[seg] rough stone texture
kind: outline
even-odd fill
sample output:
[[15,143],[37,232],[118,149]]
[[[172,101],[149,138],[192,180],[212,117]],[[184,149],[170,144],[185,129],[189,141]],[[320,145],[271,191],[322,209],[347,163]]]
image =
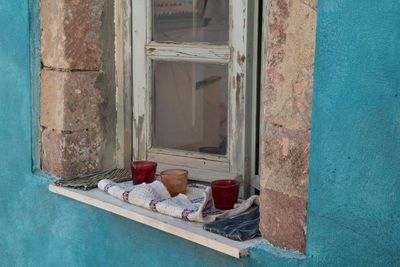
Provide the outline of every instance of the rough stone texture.
[[291,129],[300,129],[305,130],[310,128],[311,105],[314,61],[316,16],[316,11],[302,1],[298,0],[274,0],[270,2],[270,11],[268,23],[269,31],[268,35],[267,54],[266,97],[264,101],[264,111],[267,121],[271,123],[278,124]]
[[44,130],[42,134],[42,155],[41,162],[43,171],[65,178],[80,175],[103,169],[109,169],[115,167],[115,129],[116,111],[115,107],[114,14],[114,1],[96,0],[42,0],[40,12],[41,30],[41,52],[43,67],[41,77],[41,100],[40,123]]
[[267,57],[263,106],[263,115],[265,123],[261,147],[261,187],[262,209],[261,230],[264,237],[274,245],[305,251],[305,220],[307,197],[310,131],[315,43],[316,15],[317,4],[315,0],[270,0],[269,4],[267,48]]
[[301,0],[301,2],[310,7],[314,10],[316,11],[317,9],[317,0]]
[[101,89],[95,84],[101,74],[98,72],[63,72],[43,70],[41,76],[41,112],[40,121],[41,125],[45,127],[62,131],[77,131],[95,128],[99,126],[101,122],[102,114],[102,104],[104,100],[101,95]]
[[101,69],[102,62],[101,58],[102,54],[102,34],[101,29],[104,0],[42,0],[40,13],[41,19],[41,43],[42,61],[44,66],[53,68],[70,69],[99,70]]
[[305,253],[306,245],[306,212],[307,200],[303,198],[291,197],[283,193],[267,189],[263,189],[261,193],[261,200],[260,211],[261,215],[260,222],[260,229],[264,234],[264,238],[274,245],[285,248],[296,250],[302,253]]
[[261,185],[262,187],[285,193],[289,195],[303,198],[307,198],[309,154],[310,146],[309,142],[310,138],[308,130],[292,130],[266,123],[266,135],[263,149],[265,157],[264,166],[264,175],[269,179],[263,179]]
[[101,153],[104,140],[101,130],[94,129],[77,132],[60,132],[50,129],[45,129],[42,134],[42,170],[51,174],[65,178],[70,178],[79,175],[92,173],[101,169]]

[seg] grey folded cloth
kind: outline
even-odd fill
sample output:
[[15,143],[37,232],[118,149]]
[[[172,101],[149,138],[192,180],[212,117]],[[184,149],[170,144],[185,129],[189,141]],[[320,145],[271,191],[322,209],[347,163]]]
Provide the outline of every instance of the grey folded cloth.
[[75,177],[71,179],[66,180],[62,179],[55,181],[55,185],[63,187],[67,187],[86,191],[97,187],[98,182],[103,179],[107,179],[117,183],[128,181],[132,179],[131,171],[126,169],[112,169],[109,170],[97,172],[87,175]]

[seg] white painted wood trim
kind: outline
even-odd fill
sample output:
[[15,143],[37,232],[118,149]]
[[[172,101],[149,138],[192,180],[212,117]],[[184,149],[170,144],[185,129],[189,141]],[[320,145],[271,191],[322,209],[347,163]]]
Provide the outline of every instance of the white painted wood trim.
[[188,167],[196,168],[204,170],[212,170],[218,172],[229,172],[229,162],[225,159],[224,161],[218,160],[212,160],[207,156],[197,158],[183,155],[179,155],[171,153],[159,153],[153,152],[153,149],[150,149],[148,153],[148,159],[156,162],[160,162],[168,164],[172,164],[181,165]]
[[83,191],[64,188],[53,185],[49,185],[49,191],[101,209],[143,224],[148,226],[171,234],[209,248],[236,258],[247,256],[249,248],[253,247],[261,243],[262,239],[256,239],[248,241],[242,242],[235,241],[206,231],[202,229],[202,224],[196,223],[188,222],[145,209],[126,203],[106,194],[98,189],[94,189],[89,191]]
[[132,157],[132,145],[131,141],[132,137],[132,59],[131,55],[132,49],[131,36],[132,32],[131,23],[131,0],[125,0],[121,1],[115,1],[115,49],[116,71],[116,108],[117,112],[116,131],[116,163],[119,168],[128,168]]
[[149,64],[147,64],[147,58],[144,50],[145,46],[148,42],[148,38],[146,29],[149,27],[147,18],[148,2],[151,1],[136,0],[132,0],[132,45],[133,79],[133,116],[132,139],[132,157],[136,160],[146,159],[147,145],[146,143],[148,131],[149,117],[150,115],[147,111],[148,101],[148,92],[147,88],[148,84],[148,78],[151,73],[149,71]]
[[176,156],[187,157],[191,158],[209,160],[221,162],[229,162],[226,156],[227,155],[208,154],[192,151],[188,151],[172,149],[168,149],[156,147],[154,147],[149,149],[149,153],[160,154],[170,155],[172,154]]
[[[228,96],[229,102],[228,115],[228,153],[230,161],[230,168],[231,172],[242,174],[243,179],[241,185],[245,195],[249,194],[249,184],[248,176],[245,172],[246,157],[245,152],[245,136],[246,116],[245,112],[246,108],[247,96],[246,90],[251,88],[246,88],[248,62],[247,55],[247,36],[248,18],[247,14],[248,8],[248,0],[236,0],[230,2],[230,43],[232,51],[232,59],[229,65],[229,91]],[[246,163],[249,164],[249,159]]]
[[[241,176],[242,175],[229,172],[223,172],[211,170],[207,170],[198,168],[192,168],[190,167],[177,164],[173,164],[159,163],[157,167],[157,173],[159,173],[164,170],[171,169],[186,169],[189,173],[189,179],[191,180],[203,182],[210,183],[213,181],[221,179],[232,179],[236,180],[241,181]],[[242,195],[240,195],[241,198],[245,197]]]
[[146,46],[146,53],[151,59],[156,60],[165,60],[172,61],[189,62],[208,63],[225,64],[229,63],[230,59],[230,50],[229,46],[206,45],[204,44],[165,44],[152,42]]
[[[150,57],[147,56],[146,51],[146,46],[151,43],[152,39],[153,25],[152,1],[146,1],[146,10],[142,11],[144,16],[147,23],[144,30],[146,33],[146,40],[145,44],[143,48],[143,52],[146,58],[146,69],[147,75],[144,80],[146,81],[146,102],[145,131],[145,137],[142,141],[145,145],[145,151],[143,151],[144,157],[148,160],[148,150],[152,147],[152,143],[154,111],[155,109],[153,104],[154,102],[154,90],[153,67],[153,63]],[[138,23],[139,27],[142,26]]]

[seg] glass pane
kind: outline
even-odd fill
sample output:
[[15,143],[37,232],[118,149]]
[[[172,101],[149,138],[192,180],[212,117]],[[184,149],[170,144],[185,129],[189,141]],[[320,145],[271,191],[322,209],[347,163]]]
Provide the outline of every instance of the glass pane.
[[154,61],[153,65],[154,75],[154,99],[153,146],[158,147],[215,154],[226,154],[227,146],[227,131],[228,69],[226,65],[158,61]]
[[227,44],[229,40],[229,0],[153,0],[153,40],[159,42],[207,42],[217,44]]

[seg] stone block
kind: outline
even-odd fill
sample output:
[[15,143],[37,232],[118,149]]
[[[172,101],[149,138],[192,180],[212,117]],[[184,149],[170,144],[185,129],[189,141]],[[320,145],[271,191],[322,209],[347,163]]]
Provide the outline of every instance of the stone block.
[[263,137],[261,159],[261,179],[260,184],[262,188],[266,188],[285,193],[289,195],[303,198],[307,197],[309,166],[310,140],[310,132],[307,130],[290,130],[276,125],[266,124],[266,135]]
[[316,0],[301,0],[304,4],[309,6],[311,8],[315,10],[317,10],[318,1]]
[[70,178],[78,175],[89,174],[101,170],[101,155],[104,138],[100,129],[92,129],[87,131],[73,132],[60,132],[49,129],[45,129],[42,134],[42,170],[57,176],[65,178]]
[[41,77],[41,103],[40,122],[42,126],[61,131],[77,131],[99,127],[103,116],[102,113],[104,109],[102,106],[104,102],[98,83],[99,78],[102,74],[98,72],[61,72],[57,71],[43,70]]
[[47,67],[60,69],[89,70],[100,70],[102,65],[102,33],[101,29],[102,25],[102,16],[105,0],[42,0],[40,13],[41,19],[41,41],[42,63]]
[[305,254],[306,246],[306,214],[307,202],[305,198],[292,197],[283,193],[267,189],[261,190],[260,213],[260,230],[264,238],[273,245],[298,251]]
[[278,124],[290,129],[305,130],[310,129],[314,62],[316,27],[316,5],[315,1],[309,0],[296,1],[292,0],[273,0],[269,2],[267,57],[265,97],[264,101],[265,109],[264,118],[271,123]]

